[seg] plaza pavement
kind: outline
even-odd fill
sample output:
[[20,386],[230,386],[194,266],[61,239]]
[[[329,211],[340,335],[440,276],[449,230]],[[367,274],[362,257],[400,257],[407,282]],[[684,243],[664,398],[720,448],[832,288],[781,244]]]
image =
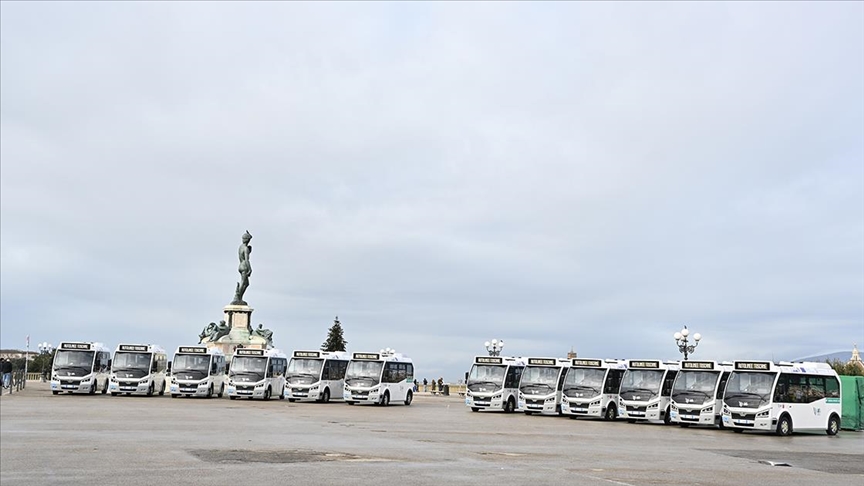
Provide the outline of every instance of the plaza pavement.
[[[843,431],[835,438],[822,433],[797,434],[787,438],[751,433],[739,434],[713,429],[581,420],[565,418],[468,411],[460,397],[419,394],[412,405],[375,406],[216,399],[51,395],[46,383],[30,382],[23,392],[0,397],[0,482],[1,486],[71,484],[144,485],[167,484],[211,485],[250,484],[327,485],[597,485],[747,485],[820,486],[864,484],[864,433]],[[787,462],[789,467],[767,465],[759,461]]]

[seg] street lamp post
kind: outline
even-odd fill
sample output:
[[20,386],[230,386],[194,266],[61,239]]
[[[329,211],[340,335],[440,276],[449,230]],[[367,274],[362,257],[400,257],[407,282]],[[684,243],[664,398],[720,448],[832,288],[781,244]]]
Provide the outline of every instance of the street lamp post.
[[702,337],[698,332],[693,335],[693,342],[691,345],[688,339],[690,332],[685,325],[681,331],[674,333],[673,336],[679,348],[679,352],[684,353],[684,360],[688,360],[688,355],[694,353]]
[[493,339],[491,342],[487,341],[484,343],[485,347],[490,356],[499,356],[504,346],[503,340]]

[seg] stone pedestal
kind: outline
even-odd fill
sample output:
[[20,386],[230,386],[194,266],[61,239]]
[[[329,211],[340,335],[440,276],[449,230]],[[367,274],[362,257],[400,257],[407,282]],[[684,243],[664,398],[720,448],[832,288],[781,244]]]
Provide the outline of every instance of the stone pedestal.
[[266,349],[266,341],[259,336],[251,334],[252,326],[251,316],[254,309],[246,305],[232,305],[230,304],[224,307],[224,320],[230,327],[230,332],[216,341],[205,343],[208,348],[215,348],[219,349],[230,359],[234,353],[234,350],[239,346],[246,348]]

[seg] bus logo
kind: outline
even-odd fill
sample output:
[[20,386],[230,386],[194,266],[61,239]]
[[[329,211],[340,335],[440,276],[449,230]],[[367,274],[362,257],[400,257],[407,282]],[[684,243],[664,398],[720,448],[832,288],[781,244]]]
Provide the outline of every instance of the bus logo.
[[353,359],[358,360],[379,360],[381,356],[377,353],[353,353]]
[[235,355],[242,356],[264,356],[264,350],[259,349],[238,348],[240,349],[235,349]]
[[631,368],[638,368],[659,369],[659,361],[653,360],[655,361],[630,361],[628,366]]
[[768,371],[770,366],[770,362],[735,362],[734,366],[735,370],[751,370]]
[[119,348],[120,351],[147,351],[147,346],[145,345],[120,345]]
[[482,364],[503,364],[503,358],[499,357],[476,357],[475,363]]
[[180,353],[187,353],[204,354],[208,353],[206,347],[180,347],[179,350]]
[[303,358],[320,358],[320,352],[314,351],[295,351],[294,353],[294,357]]
[[681,364],[682,369],[702,369],[713,370],[714,366],[713,362],[699,361],[683,361]]
[[535,365],[554,366],[557,364],[555,359],[535,358],[528,358],[528,365]]
[[87,350],[91,349],[91,345],[88,343],[61,343],[61,349],[76,349]]
[[589,367],[601,367],[601,360],[585,359],[572,359],[572,366]]

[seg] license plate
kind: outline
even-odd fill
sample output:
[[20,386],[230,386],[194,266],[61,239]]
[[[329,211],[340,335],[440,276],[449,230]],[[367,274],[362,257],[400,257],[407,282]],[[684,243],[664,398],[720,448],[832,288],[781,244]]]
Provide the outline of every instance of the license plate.
[[78,388],[74,385],[62,385],[62,388],[65,389],[71,389]]

